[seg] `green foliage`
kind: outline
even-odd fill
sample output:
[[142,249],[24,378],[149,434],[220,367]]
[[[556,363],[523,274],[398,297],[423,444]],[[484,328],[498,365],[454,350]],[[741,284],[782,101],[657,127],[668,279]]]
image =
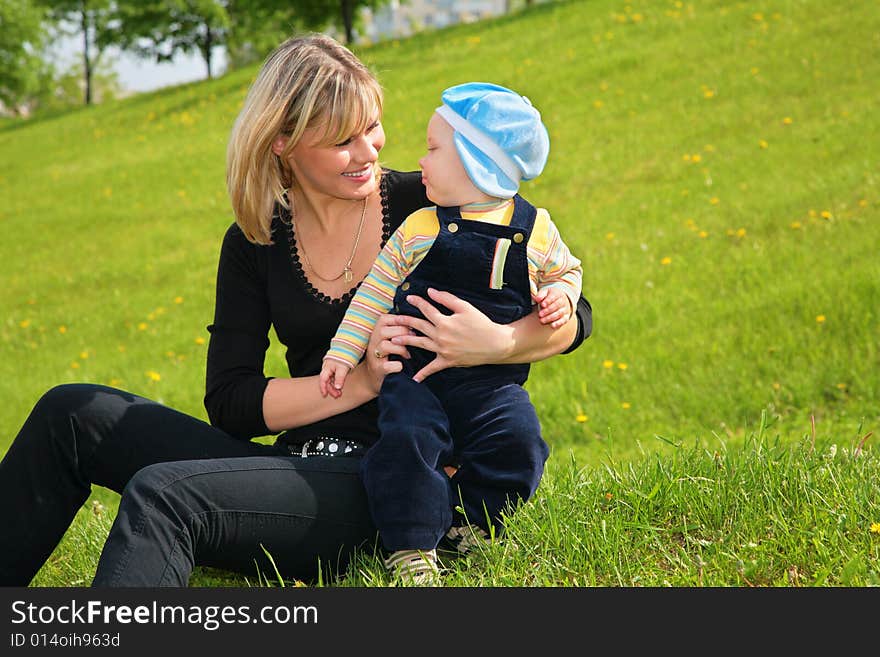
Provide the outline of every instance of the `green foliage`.
[[[551,156],[543,176],[523,186],[523,195],[548,209],[585,269],[585,293],[595,308],[595,333],[578,351],[536,364],[527,384],[552,450],[540,496],[512,519],[523,556],[500,547],[462,565],[456,583],[605,584],[854,585],[877,584],[877,536],[865,526],[879,520],[875,450],[880,392],[880,267],[878,114],[880,63],[870,50],[880,30],[880,16],[866,3],[774,0],[755,5],[718,2],[621,4],[600,0],[538,4],[518,14],[355,49],[378,73],[386,91],[384,164],[412,170],[424,148],[424,127],[444,87],[472,79],[498,82],[525,93],[542,112],[551,134]],[[232,216],[223,186],[225,140],[256,70],[253,66],[215,80],[151,93],[52,118],[0,125],[0,260],[5,264],[0,320],[0,450],[8,446],[38,396],[57,382],[88,381],[117,385],[202,418],[206,327],[211,321],[218,246]],[[379,562],[366,554],[343,585],[383,584]],[[270,376],[287,375],[282,350],[274,338],[265,365]],[[223,574],[200,571],[195,581],[223,582]],[[95,496],[112,509],[116,496],[98,488]],[[612,513],[602,511],[606,492],[612,493]]]
[[8,108],[14,109],[28,99],[31,93],[38,87],[42,65],[40,55],[43,43],[43,34],[41,28],[42,14],[40,10],[29,3],[18,0],[0,0],[0,103]]

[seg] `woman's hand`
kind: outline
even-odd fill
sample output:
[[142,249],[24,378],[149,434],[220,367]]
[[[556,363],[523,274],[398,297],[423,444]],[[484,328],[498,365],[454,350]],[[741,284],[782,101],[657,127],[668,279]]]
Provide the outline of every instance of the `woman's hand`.
[[420,382],[432,374],[449,367],[467,367],[504,361],[509,355],[514,343],[512,328],[508,325],[496,324],[474,306],[450,293],[428,288],[428,297],[452,311],[452,315],[445,315],[424,298],[413,295],[407,296],[407,301],[420,310],[426,319],[400,315],[391,316],[390,323],[399,328],[407,327],[423,334],[417,335],[406,331],[392,338],[391,342],[398,347],[410,346],[422,348],[435,353],[436,357],[414,375],[413,379]]
[[359,366],[366,366],[369,376],[370,383],[377,395],[386,375],[393,372],[399,372],[402,368],[402,362],[395,360],[390,360],[386,357],[390,354],[396,354],[408,359],[410,355],[405,345],[392,342],[392,338],[409,335],[410,331],[407,327],[396,322],[398,316],[385,314],[379,316],[371,334],[365,354],[364,360]]

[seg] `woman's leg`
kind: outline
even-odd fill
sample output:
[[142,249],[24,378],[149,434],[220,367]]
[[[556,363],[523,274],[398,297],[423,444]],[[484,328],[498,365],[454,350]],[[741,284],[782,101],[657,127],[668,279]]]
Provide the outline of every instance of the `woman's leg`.
[[[147,466],[136,474],[124,490],[116,518],[100,558],[93,587],[186,586],[194,565],[209,565],[256,576],[258,566],[264,575],[273,579],[276,567],[282,576],[312,581],[320,571],[326,577],[344,570],[356,548],[373,548],[376,538],[359,475],[359,458],[315,457],[274,456],[184,461]],[[274,564],[266,557],[263,548],[270,554]]]
[[68,384],[52,388],[36,404],[0,464],[0,586],[26,586],[57,545],[79,509],[88,497],[93,483],[121,492],[134,473],[148,464],[173,460],[256,455],[270,453],[275,448],[236,439],[202,421],[160,404],[120,390],[92,384]]

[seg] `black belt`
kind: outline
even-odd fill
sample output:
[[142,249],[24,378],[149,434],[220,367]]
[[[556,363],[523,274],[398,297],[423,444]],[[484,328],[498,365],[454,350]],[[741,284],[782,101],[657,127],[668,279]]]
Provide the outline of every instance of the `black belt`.
[[321,436],[318,438],[309,440],[301,444],[287,444],[286,447],[290,454],[304,458],[315,456],[348,457],[360,456],[368,449],[364,444],[356,441]]

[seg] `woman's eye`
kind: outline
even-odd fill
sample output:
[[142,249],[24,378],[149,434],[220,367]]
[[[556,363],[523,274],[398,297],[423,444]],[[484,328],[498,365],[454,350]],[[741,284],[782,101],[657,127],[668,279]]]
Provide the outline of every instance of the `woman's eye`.
[[[368,134],[375,130],[380,125],[380,121],[376,121],[367,128],[364,134]],[[352,136],[342,142],[336,144],[336,147],[343,147],[348,145],[354,140],[355,136]]]

